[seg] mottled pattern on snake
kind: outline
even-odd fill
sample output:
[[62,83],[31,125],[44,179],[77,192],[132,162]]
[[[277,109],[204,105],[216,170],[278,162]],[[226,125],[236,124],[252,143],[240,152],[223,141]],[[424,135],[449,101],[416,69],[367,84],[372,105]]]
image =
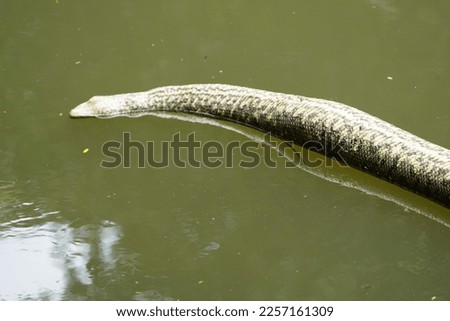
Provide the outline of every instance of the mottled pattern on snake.
[[160,87],[144,92],[105,96],[97,96],[73,109],[70,115],[75,118],[84,117],[96,117],[139,116],[159,111],[178,112],[200,115],[233,121],[250,126],[301,146],[312,148],[321,153],[426,197],[445,206],[450,208],[450,151],[416,136],[355,108],[337,102],[319,99],[236,86],[217,84],[197,84],[191,85]]

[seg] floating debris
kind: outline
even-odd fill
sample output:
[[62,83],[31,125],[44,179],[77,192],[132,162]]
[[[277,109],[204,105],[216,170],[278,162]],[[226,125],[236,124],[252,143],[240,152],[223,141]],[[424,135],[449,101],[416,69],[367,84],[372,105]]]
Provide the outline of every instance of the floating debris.
[[89,152],[89,148],[85,148],[82,152],[84,154],[88,153]]

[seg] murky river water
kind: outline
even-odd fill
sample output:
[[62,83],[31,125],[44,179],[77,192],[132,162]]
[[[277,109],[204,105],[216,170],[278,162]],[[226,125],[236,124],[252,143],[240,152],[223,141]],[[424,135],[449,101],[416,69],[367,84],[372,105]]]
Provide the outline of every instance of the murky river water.
[[[135,141],[158,143],[171,140],[178,133],[183,140],[193,133],[201,144],[213,141],[224,147],[231,142],[255,142],[263,136],[252,130],[221,122],[219,127],[177,119],[146,117],[136,119],[70,120],[67,111],[94,95],[140,91],[163,85],[198,83],[227,83],[336,100],[352,105],[450,149],[450,26],[448,1],[392,1],[388,0],[300,1],[0,1],[0,300],[173,300],[411,300],[450,299],[450,212],[442,207],[358,171],[335,167],[316,170],[284,167],[284,158],[271,151],[277,167],[261,163],[248,169],[237,166],[245,156],[232,152],[231,166],[181,168],[172,162],[165,168],[137,167],[137,148],[133,149],[130,168],[101,168],[103,143],[121,140],[125,132]],[[258,156],[268,152],[260,147]]]

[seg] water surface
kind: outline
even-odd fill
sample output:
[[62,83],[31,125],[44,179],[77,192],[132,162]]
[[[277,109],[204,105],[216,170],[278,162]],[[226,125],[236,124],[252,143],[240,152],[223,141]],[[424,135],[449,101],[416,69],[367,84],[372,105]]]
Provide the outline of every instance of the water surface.
[[[196,83],[226,83],[337,100],[359,108],[449,149],[450,30],[448,1],[286,1],[119,1],[72,2],[61,1],[0,1],[0,239],[0,300],[445,300],[450,300],[450,250],[449,211],[417,196],[355,170],[336,168],[311,173],[298,168],[284,168],[282,158],[271,152],[278,165],[271,169],[263,164],[250,169],[233,166],[180,168],[172,164],[165,168],[137,168],[135,157],[131,168],[102,169],[102,145],[109,140],[120,140],[124,132],[130,132],[135,141],[169,141],[177,132],[184,139],[193,132],[199,142],[216,141],[223,145],[233,141],[245,142],[263,137],[253,130],[230,124],[235,132],[222,127],[176,119],[145,117],[137,119],[70,120],[67,111],[94,95],[146,90],[157,86]],[[235,153],[234,166],[245,156]]]

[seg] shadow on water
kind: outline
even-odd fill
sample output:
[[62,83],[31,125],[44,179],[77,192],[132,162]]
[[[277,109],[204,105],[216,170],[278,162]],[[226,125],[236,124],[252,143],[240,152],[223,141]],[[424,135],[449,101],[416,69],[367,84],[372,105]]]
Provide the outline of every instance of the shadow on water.
[[[266,139],[266,135],[257,130],[253,130],[243,126],[224,121],[190,115],[159,112],[157,113],[150,113],[145,116],[150,116],[184,121],[215,126],[227,130],[237,133],[259,144],[267,145],[284,158],[296,167],[310,174],[330,182],[349,188],[357,190],[365,194],[373,196],[386,201],[394,203],[403,208],[405,212],[411,211],[424,216],[450,229],[450,218],[448,214],[448,209],[431,201],[370,175],[328,159],[324,156],[311,151],[302,150],[302,148],[280,140],[272,141]],[[303,155],[320,160],[321,166],[309,166],[298,159]]]

